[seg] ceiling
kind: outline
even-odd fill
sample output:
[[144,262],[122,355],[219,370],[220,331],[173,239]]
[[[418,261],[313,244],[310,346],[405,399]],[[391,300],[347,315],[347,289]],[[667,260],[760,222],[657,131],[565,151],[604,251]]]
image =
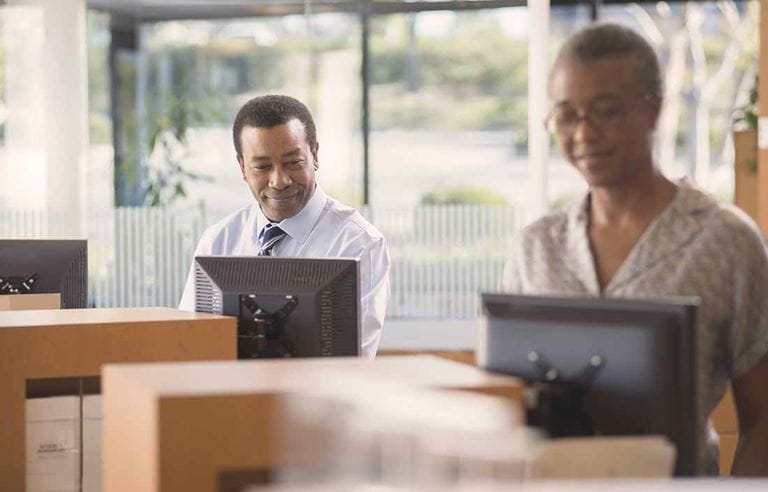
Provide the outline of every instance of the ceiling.
[[[527,5],[526,0],[87,0],[88,7],[106,11],[116,16],[138,21],[155,21],[185,19],[198,19],[273,16],[277,15],[332,12],[388,13],[433,10],[460,10],[516,6]],[[620,3],[635,3],[628,0],[551,0],[552,5],[580,4],[584,5]]]
[[86,0],[89,7],[110,12],[117,15],[148,21],[183,19],[221,18],[299,14],[310,12],[368,12],[373,13],[421,10],[470,9],[525,5],[525,0],[428,0],[424,1],[394,0],[204,0]]

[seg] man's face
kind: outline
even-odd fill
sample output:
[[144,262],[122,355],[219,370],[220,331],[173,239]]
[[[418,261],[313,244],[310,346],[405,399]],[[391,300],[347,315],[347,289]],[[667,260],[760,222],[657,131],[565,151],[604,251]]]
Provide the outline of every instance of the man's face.
[[244,127],[240,133],[242,155],[237,157],[243,177],[248,184],[264,215],[274,223],[295,215],[300,212],[309,200],[315,188],[315,173],[318,167],[317,146],[312,149],[307,141],[303,124],[296,118],[274,128]]
[[550,80],[550,93],[554,106],[548,118],[562,152],[582,175],[590,186],[613,186],[627,183],[647,166],[652,165],[653,134],[659,109],[659,102],[645,93],[633,76],[637,61],[634,57],[608,58],[585,62],[562,62],[555,69]]

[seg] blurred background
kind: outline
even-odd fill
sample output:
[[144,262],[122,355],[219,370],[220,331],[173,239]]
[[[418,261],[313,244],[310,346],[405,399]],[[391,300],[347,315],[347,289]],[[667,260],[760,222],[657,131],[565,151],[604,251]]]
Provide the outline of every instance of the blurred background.
[[666,98],[658,132],[657,160],[670,178],[686,177],[724,201],[732,200],[734,179],[732,126],[754,100],[757,66],[759,1],[593,2],[563,1],[382,1],[8,0],[0,3],[0,238],[88,237],[91,306],[177,305],[197,240],[205,227],[254,199],[238,173],[230,128],[237,109],[251,97],[269,93],[289,94],[307,103],[316,118],[320,148],[319,182],[331,196],[360,209],[387,237],[392,258],[392,298],[384,340],[400,326],[415,340],[409,321],[436,320],[449,331],[425,333],[425,345],[471,346],[480,290],[496,290],[514,232],[543,213],[569,204],[586,190],[583,181],[561,156],[541,124],[547,105],[541,95],[550,61],[564,37],[593,20],[616,21],[642,32],[658,51],[666,83]]

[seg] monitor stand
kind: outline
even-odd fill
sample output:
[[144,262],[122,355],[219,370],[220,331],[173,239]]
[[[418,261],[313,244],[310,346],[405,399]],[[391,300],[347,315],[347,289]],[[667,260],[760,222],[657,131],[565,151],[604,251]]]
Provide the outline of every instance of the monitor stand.
[[537,369],[540,374],[540,381],[530,385],[526,413],[526,424],[543,429],[551,438],[585,436],[595,435],[595,430],[591,416],[586,407],[586,397],[590,390],[594,379],[604,365],[603,357],[596,355],[592,356],[579,377],[565,381],[558,371],[550,365],[548,361],[537,352],[533,351],[528,354],[528,359]]
[[[238,359],[267,358],[282,358],[293,357],[297,354],[294,345],[289,341],[284,329],[284,321],[298,305],[298,300],[294,295],[276,296],[247,294],[240,296],[240,315],[238,321]],[[273,306],[271,310],[266,309],[266,305]]]
[[35,273],[27,277],[23,277],[7,276],[0,273],[0,295],[23,294],[32,293],[35,286],[35,282],[40,278],[39,274]]

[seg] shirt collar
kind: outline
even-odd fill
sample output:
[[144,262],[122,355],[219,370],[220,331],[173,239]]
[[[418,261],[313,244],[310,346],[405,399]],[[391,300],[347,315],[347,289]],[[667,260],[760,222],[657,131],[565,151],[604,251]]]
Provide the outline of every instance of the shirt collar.
[[[613,291],[630,281],[659,260],[674,253],[698,234],[701,229],[700,214],[705,213],[710,209],[718,206],[716,201],[686,181],[679,181],[677,190],[671,202],[648,227],[605,289],[606,293]],[[575,257],[564,260],[566,265],[594,264],[587,228],[590,209],[590,194],[586,193],[582,200],[576,203],[566,212],[568,217],[567,225],[568,230],[567,241],[571,244],[565,249]],[[593,267],[574,272],[589,291],[599,293],[600,291],[596,273]],[[591,260],[585,263],[584,259]]]
[[571,226],[583,226],[588,223],[590,207],[591,193],[587,192],[580,200],[572,205],[567,209],[566,214],[568,218],[568,224]]
[[702,212],[706,211],[719,205],[716,200],[699,189],[688,180],[684,179],[677,182],[678,188],[676,196],[670,204],[670,208],[674,209],[678,213],[682,215],[696,215]]
[[[318,184],[317,184],[311,197],[305,206],[295,215],[280,221],[277,225],[289,236],[294,240],[300,243],[304,242],[319,219],[321,214],[325,207],[327,200],[327,196]],[[270,222],[263,213],[257,201],[254,205],[256,214],[256,227],[254,233],[254,240],[258,243],[258,236],[261,230]]]
[[[665,209],[662,214],[669,210],[682,215],[693,215],[717,206],[717,202],[708,195],[697,188],[686,179],[681,179],[676,182],[678,188],[672,200]],[[568,221],[569,225],[581,227],[587,226],[589,218],[591,194],[587,192],[582,199],[571,206],[567,211]]]

